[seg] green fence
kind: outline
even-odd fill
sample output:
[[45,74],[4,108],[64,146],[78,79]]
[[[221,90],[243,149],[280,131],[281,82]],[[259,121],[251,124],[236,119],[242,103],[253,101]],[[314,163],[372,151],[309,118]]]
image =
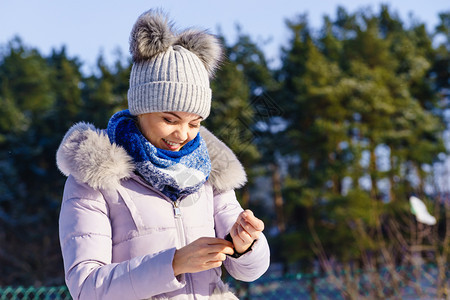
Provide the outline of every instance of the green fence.
[[60,286],[56,287],[0,287],[0,300],[13,299],[28,299],[57,300],[72,299],[66,286]]
[[[447,266],[443,274],[434,265],[425,265],[420,268],[399,268],[392,270],[385,269],[361,272],[333,274],[294,274],[282,275],[268,274],[251,283],[246,283],[230,279],[226,280],[239,299],[250,299],[254,300],[265,299],[283,300],[308,299],[440,299],[450,299],[450,272]],[[0,300],[9,299],[31,299],[48,300],[72,299],[66,286],[56,287],[0,287]]]

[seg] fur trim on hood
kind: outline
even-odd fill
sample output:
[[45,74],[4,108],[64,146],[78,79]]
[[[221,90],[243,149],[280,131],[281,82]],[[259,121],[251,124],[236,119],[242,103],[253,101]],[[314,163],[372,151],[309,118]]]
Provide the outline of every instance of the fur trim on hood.
[[[117,187],[120,183],[120,180],[129,178],[135,169],[132,158],[126,152],[122,147],[111,143],[108,137],[104,131],[96,129],[93,125],[81,122],[76,124],[70,128],[64,137],[57,151],[56,157],[57,165],[61,172],[67,176],[72,175],[77,181],[85,183],[95,189],[108,189]],[[206,142],[211,161],[212,169],[208,180],[213,186],[217,190],[221,192],[242,187],[247,181],[245,170],[233,152],[222,142],[204,127],[201,127],[200,134]]]

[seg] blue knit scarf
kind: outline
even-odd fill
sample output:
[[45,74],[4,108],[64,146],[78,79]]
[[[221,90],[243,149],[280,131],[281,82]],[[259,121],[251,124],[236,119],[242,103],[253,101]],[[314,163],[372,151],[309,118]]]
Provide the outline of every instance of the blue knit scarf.
[[183,196],[191,194],[197,191],[207,180],[211,170],[211,163],[205,142],[199,134],[185,145],[178,151],[171,151],[158,148],[154,146],[145,138],[136,125],[137,119],[127,110],[123,110],[113,115],[109,121],[107,128],[107,132],[110,142],[122,146],[133,159],[135,164],[136,170],[147,182],[172,200],[176,200]]

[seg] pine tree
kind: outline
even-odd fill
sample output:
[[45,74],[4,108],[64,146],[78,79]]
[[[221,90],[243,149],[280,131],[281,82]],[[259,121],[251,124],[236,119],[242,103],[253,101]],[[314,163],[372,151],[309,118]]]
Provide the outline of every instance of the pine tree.
[[[285,228],[284,207],[284,203],[281,192],[282,182],[282,176],[278,159],[280,152],[279,148],[282,143],[281,138],[275,143],[277,133],[283,125],[280,123],[283,112],[275,99],[272,98],[276,91],[279,87],[273,76],[273,72],[269,67],[265,55],[261,49],[262,45],[256,42],[248,35],[243,32],[239,26],[237,28],[237,40],[233,45],[229,46],[228,56],[243,72],[245,79],[248,84],[250,89],[249,104],[252,108],[254,112],[250,127],[254,137],[254,143],[261,156],[248,167],[249,183],[246,188],[260,191],[261,187],[256,185],[253,178],[263,176],[268,176],[272,183],[270,187],[265,186],[265,193],[259,193],[259,195],[265,194],[265,197],[258,198],[257,193],[251,193],[252,203],[252,209],[256,209],[259,216],[265,219],[267,227],[276,226],[280,232],[284,232]],[[275,209],[267,209],[268,201],[272,200],[272,204]],[[270,224],[273,219],[275,224]]]
[[0,132],[2,137],[0,155],[0,175],[2,179],[0,201],[0,226],[2,250],[0,252],[1,276],[2,284],[30,284],[52,278],[56,274],[61,275],[61,267],[57,236],[57,228],[54,222],[57,216],[58,199],[53,198],[59,191],[60,183],[53,181],[58,175],[54,162],[55,145],[50,121],[56,101],[55,93],[52,89],[52,70],[43,56],[35,49],[26,47],[18,37],[9,43],[0,60],[0,96],[7,104],[2,112],[11,122],[3,122]]
[[[423,165],[432,163],[444,148],[440,135],[443,129],[442,123],[435,113],[435,95],[428,76],[434,51],[422,24],[417,24],[406,30],[399,19],[382,6],[380,15],[375,15],[369,11],[361,11],[355,14],[349,14],[342,8],[338,8],[336,20],[325,18],[323,28],[318,37],[312,34],[305,16],[301,16],[295,21],[287,22],[293,37],[283,55],[283,64],[278,76],[283,85],[278,96],[285,112],[284,117],[288,125],[283,133],[289,141],[287,152],[298,157],[297,162],[293,165],[285,186],[285,196],[290,213],[288,226],[295,231],[285,236],[285,241],[292,242],[295,236],[300,245],[310,244],[317,251],[321,240],[327,252],[343,260],[356,258],[361,249],[361,241],[349,230],[348,225],[360,224],[368,234],[364,247],[377,247],[371,239],[380,228],[376,221],[380,215],[392,207],[388,204],[384,205],[380,203],[403,199],[400,206],[406,207],[406,199],[411,192],[423,193],[427,174]],[[308,232],[317,240],[307,242]],[[344,252],[340,246],[343,242],[348,246]]]
[[[211,114],[205,122],[205,126],[228,145],[236,154],[239,158],[245,169],[249,170],[251,166],[260,155],[254,144],[255,135],[252,129],[254,118],[254,112],[249,100],[250,92],[248,83],[241,68],[233,60],[226,60],[216,74],[216,78],[211,81],[212,97]],[[245,187],[241,192],[239,196],[244,207],[249,208],[249,202],[248,191]],[[230,49],[226,48],[226,57],[230,57]],[[227,44],[222,36],[223,44]]]
[[82,92],[83,106],[83,112],[82,119],[93,124],[99,128],[106,128],[108,122],[111,116],[116,112],[127,107],[126,97],[127,95],[129,74],[131,70],[131,65],[128,61],[124,66],[120,55],[117,59],[113,67],[108,66],[101,54],[97,60],[97,72],[84,79]]

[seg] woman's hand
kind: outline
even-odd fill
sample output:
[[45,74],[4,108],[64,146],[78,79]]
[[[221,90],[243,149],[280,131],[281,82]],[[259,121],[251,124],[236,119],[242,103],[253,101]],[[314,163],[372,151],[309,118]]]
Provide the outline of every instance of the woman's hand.
[[262,231],[264,230],[264,223],[260,219],[256,218],[251,210],[244,210],[238,217],[236,223],[232,227],[230,234],[233,240],[234,247],[237,253],[243,253],[252,245],[253,241],[257,239]]
[[202,237],[180,249],[176,250],[172,263],[175,276],[185,273],[194,273],[218,267],[220,267],[226,258],[226,254],[232,255],[234,251],[232,243],[223,239],[208,237]]

